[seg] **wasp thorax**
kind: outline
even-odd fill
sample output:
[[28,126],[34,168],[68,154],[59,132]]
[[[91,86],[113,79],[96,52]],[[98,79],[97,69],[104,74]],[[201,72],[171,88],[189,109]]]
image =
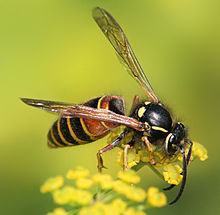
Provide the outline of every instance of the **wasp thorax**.
[[164,137],[171,131],[172,125],[172,119],[169,112],[162,106],[159,104],[152,103],[148,102],[144,102],[146,103],[141,103],[136,109],[133,114],[133,118],[134,117],[140,121],[149,124],[151,128],[150,135],[154,140]]

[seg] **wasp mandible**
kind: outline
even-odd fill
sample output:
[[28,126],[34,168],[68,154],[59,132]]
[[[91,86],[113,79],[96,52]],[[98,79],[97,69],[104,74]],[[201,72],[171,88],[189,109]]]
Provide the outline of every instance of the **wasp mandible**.
[[[54,148],[59,147],[74,146],[92,142],[105,136],[114,128],[122,125],[127,127],[124,130],[114,141],[98,151],[97,155],[98,163],[98,170],[101,171],[104,166],[101,155],[119,145],[122,140],[131,132],[133,132],[133,141],[129,144],[133,145],[137,141],[142,143],[146,148],[150,155],[150,160],[151,164],[155,164],[153,145],[162,144],[164,152],[168,156],[172,156],[181,152],[183,160],[183,178],[180,190],[177,196],[170,204],[175,203],[180,197],[185,187],[187,171],[187,166],[190,160],[192,149],[192,141],[186,138],[186,129],[182,123],[174,120],[166,108],[160,101],[156,95],[140,65],[133,51],[123,30],[111,15],[103,8],[95,7],[92,14],[94,19],[104,34],[113,46],[120,61],[129,73],[138,83],[146,93],[148,98],[147,101],[140,102],[138,96],[135,96],[129,117],[125,115],[125,104],[123,98],[116,96],[104,96],[92,99],[82,104],[73,104],[58,102],[33,99],[21,98],[24,103],[44,110],[57,113],[59,117],[52,126],[48,134],[48,146]],[[176,185],[172,185],[165,190],[171,189]],[[186,154],[186,146],[190,148]]]

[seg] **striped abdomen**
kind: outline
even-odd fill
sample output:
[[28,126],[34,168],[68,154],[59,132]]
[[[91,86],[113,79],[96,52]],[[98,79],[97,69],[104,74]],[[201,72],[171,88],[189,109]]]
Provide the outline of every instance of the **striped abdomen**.
[[[48,134],[48,143],[49,147],[61,147],[78,145],[88,143],[96,140],[101,138],[105,136],[114,128],[118,126],[118,125],[111,123],[107,123],[91,119],[87,119],[71,117],[60,117],[53,125]],[[104,96],[102,97],[96,98],[89,101],[84,104],[86,106],[93,107],[93,108],[110,110],[118,114],[124,115],[124,102],[122,98],[114,96]]]

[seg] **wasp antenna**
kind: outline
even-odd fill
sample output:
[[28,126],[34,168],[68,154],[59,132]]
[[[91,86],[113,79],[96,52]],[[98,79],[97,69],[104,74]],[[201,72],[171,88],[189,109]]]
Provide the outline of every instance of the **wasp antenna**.
[[184,141],[190,145],[189,152],[188,151],[186,162],[187,164],[187,166],[190,160],[192,151],[193,143],[191,140],[187,139]]
[[[192,149],[193,144],[191,140],[187,139],[184,141],[189,144],[190,144],[189,152],[188,152],[186,160],[186,165],[188,165],[191,157]],[[172,189],[177,185],[172,184],[168,187],[162,189],[165,191],[167,191]],[[183,172],[180,174],[183,175]]]
[[168,187],[162,189],[165,191],[166,191],[170,190],[176,186],[177,185],[172,184]]
[[183,146],[181,149],[181,152],[183,156],[183,176],[182,183],[180,189],[180,190],[177,196],[172,202],[171,202],[167,204],[171,205],[177,202],[180,198],[184,190],[185,184],[186,184],[187,170],[187,164],[185,154],[185,150]]

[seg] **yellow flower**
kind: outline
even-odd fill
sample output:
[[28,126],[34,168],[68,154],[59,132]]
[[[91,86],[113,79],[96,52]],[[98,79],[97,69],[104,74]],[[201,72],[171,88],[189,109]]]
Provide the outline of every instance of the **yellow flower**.
[[128,208],[127,209],[123,215],[147,215],[144,211],[138,210],[133,209],[135,208],[130,207]]
[[90,171],[82,167],[77,167],[77,169],[75,170],[69,170],[67,173],[66,177],[69,179],[78,179],[80,178],[89,176],[90,173],[88,172]]
[[136,211],[136,215],[147,215],[144,211],[138,210]]
[[129,193],[130,189],[130,185],[126,184],[128,183],[123,182],[120,180],[116,180],[115,182],[114,180],[113,186],[113,190],[120,194],[124,194]]
[[63,205],[63,204],[67,204],[75,202],[81,205],[85,205],[89,203],[92,199],[92,194],[89,193],[89,192],[82,190],[76,189],[70,186],[66,186],[61,189],[54,192],[53,195],[54,201],[55,203]]
[[75,202],[81,205],[86,205],[90,203],[92,199],[92,194],[84,190],[76,190],[74,198],[73,198]]
[[55,190],[63,186],[64,182],[64,180],[62,176],[55,176],[57,177],[47,179],[45,183],[40,187],[40,191],[43,193],[50,192]]
[[192,150],[194,155],[199,157],[201,161],[203,161],[207,159],[208,157],[207,153],[207,149],[202,145],[196,142],[193,142],[193,146]]
[[179,173],[182,173],[182,169],[178,164],[174,165],[172,165],[171,163],[165,166],[164,167],[165,172],[163,172],[164,180],[168,182],[170,184],[178,185],[182,180],[183,176]]
[[159,189],[154,187],[150,187],[147,192],[148,202],[154,207],[162,207],[166,205],[167,204],[167,200],[165,194],[161,192],[159,192]]
[[87,189],[91,187],[93,183],[94,182],[90,179],[86,178],[80,178],[76,180],[76,183],[77,187],[78,187],[82,189]]
[[78,214],[81,215],[95,215],[95,212],[94,214],[91,208],[92,207],[83,207],[79,212]]
[[129,190],[129,191],[124,193],[127,198],[133,201],[138,202],[142,202],[144,201],[146,197],[146,193],[143,189],[139,188],[138,188],[131,186]]
[[[127,168],[132,168],[132,167],[137,165],[140,161],[140,155],[137,153],[135,148],[132,148],[128,150],[127,157]],[[124,167],[124,151],[122,150],[121,149],[118,153],[118,161],[121,167]]]
[[118,178],[125,182],[129,183],[136,184],[140,182],[140,177],[138,176],[137,175],[135,171],[131,170],[127,171],[120,171],[117,176],[118,176]]
[[59,190],[56,190],[53,194],[54,201],[55,203],[63,205],[63,204],[67,204],[71,202],[73,202],[74,198],[75,194],[76,196],[76,191],[73,187],[69,186],[66,186]]
[[67,215],[68,213],[62,208],[58,208],[54,209],[54,210],[55,211],[47,213],[47,215]]
[[98,174],[95,174],[92,178],[93,182],[96,184],[100,184],[102,188],[102,189],[107,190],[112,188],[113,184],[113,180],[111,176],[107,174],[96,173]]
[[149,162],[150,161],[149,156],[149,152],[145,149],[146,150],[141,149],[138,153],[140,156],[140,160],[143,162]]
[[126,202],[125,202],[122,200],[118,198],[116,199],[110,204],[110,208],[112,208],[120,214],[123,214],[127,206]]
[[[104,204],[101,202],[97,202],[93,205],[88,207],[84,207],[79,211],[79,215],[110,215],[110,213],[108,213],[109,209],[108,205]],[[116,213],[117,214],[111,214],[114,215],[120,215]]]
[[146,197],[146,193],[143,189],[134,187],[134,186],[129,185],[122,181],[118,180],[114,182],[113,189],[116,192],[120,194],[123,194],[127,198],[133,201],[138,202],[143,202]]

